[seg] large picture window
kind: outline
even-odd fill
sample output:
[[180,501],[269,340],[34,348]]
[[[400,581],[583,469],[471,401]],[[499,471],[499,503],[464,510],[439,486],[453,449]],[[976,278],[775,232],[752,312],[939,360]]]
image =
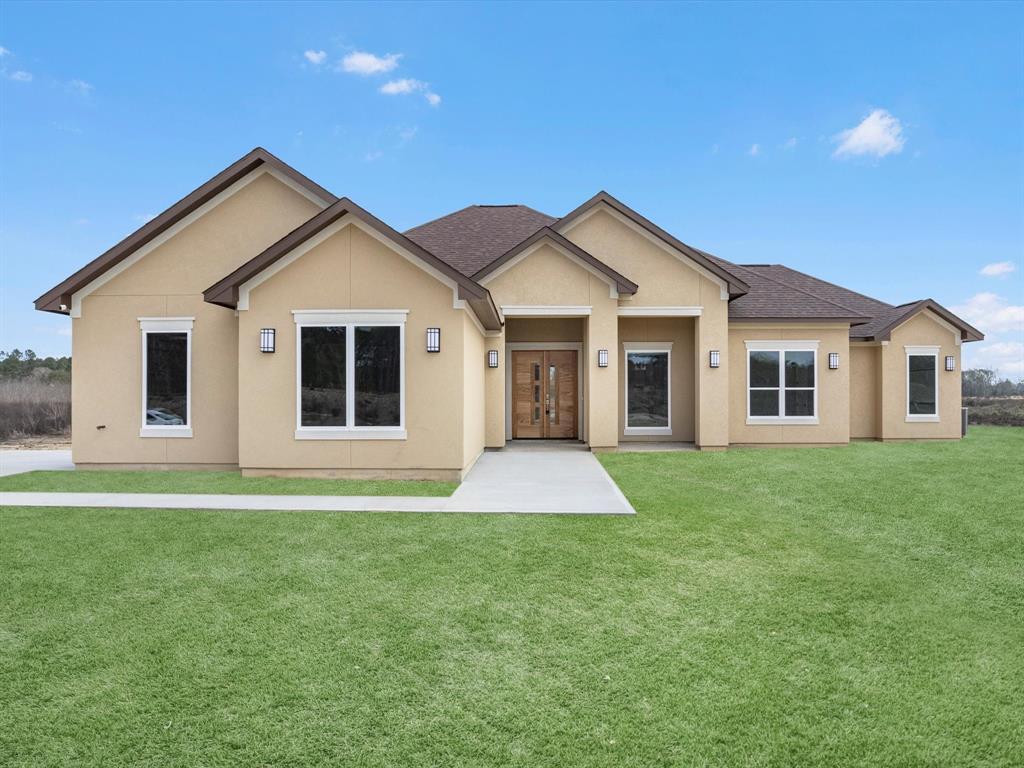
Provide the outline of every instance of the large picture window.
[[671,435],[671,397],[670,393],[671,343],[626,343],[625,347],[625,418],[624,433],[628,435]]
[[938,421],[938,347],[907,347],[907,408],[906,421]]
[[371,439],[404,438],[404,330],[405,312],[364,312],[294,312],[297,330],[298,409],[296,439]]
[[817,423],[817,409],[816,368],[817,342],[781,342],[747,341],[747,423]]
[[144,437],[191,437],[191,348],[192,318],[139,318],[143,333],[142,368],[142,423],[140,435]]

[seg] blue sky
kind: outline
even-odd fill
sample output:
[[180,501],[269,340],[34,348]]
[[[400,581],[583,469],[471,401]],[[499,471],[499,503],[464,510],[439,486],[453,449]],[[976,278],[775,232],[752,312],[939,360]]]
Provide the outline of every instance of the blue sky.
[[0,349],[31,347],[41,354],[69,353],[69,319],[33,311],[31,300],[255,146],[262,145],[337,194],[347,195],[402,230],[471,203],[521,202],[558,216],[603,188],[688,242],[739,263],[783,263],[894,303],[932,297],[980,326],[990,340],[968,346],[968,361],[1024,376],[1024,6],[1019,4],[783,5],[286,4],[66,5],[5,2],[0,14]]

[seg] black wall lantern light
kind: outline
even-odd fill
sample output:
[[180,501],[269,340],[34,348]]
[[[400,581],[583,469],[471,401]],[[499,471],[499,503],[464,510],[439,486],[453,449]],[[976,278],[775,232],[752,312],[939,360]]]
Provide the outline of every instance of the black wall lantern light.
[[598,367],[603,368],[607,368],[609,363],[608,350],[606,349],[598,349]]
[[945,357],[945,371],[951,372],[956,370],[955,357],[951,355]]
[[493,349],[488,351],[487,356],[487,364],[489,368],[498,368],[498,351]]
[[828,353],[828,368],[831,370],[837,370],[839,367],[839,353]]
[[440,353],[440,328],[432,327],[426,329],[426,351],[429,353]]
[[720,368],[720,350],[711,350],[709,354],[709,366],[712,368]]
[[263,328],[260,332],[260,351],[263,353],[275,353],[275,342],[276,330],[273,328]]

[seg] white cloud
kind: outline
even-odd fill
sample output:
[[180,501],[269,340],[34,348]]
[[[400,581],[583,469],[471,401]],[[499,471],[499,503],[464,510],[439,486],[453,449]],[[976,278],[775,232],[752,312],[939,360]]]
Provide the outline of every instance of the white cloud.
[[952,312],[962,317],[987,335],[1002,332],[1014,332],[1024,335],[1024,306],[1010,305],[1005,298],[990,292],[983,292],[974,295],[963,304],[951,308]]
[[70,322],[66,325],[60,326],[56,331],[58,335],[66,337],[72,337],[72,328]]
[[84,96],[87,95],[94,90],[94,86],[89,83],[79,79],[73,79],[68,84],[68,88]]
[[756,143],[752,145],[748,151],[748,154],[753,157],[760,155],[761,151],[759,144]]
[[426,83],[410,78],[401,79],[390,81],[381,86],[379,90],[381,94],[392,95],[404,95],[423,90],[427,87]]
[[386,54],[383,58],[367,52],[356,51],[345,56],[340,64],[343,71],[362,75],[371,75],[389,72],[397,67],[402,54]]
[[1015,271],[1016,268],[1014,263],[1009,261],[1003,261],[986,265],[980,270],[979,274],[988,277],[1004,277]]
[[719,143],[718,145],[717,143],[712,145],[711,149],[711,153],[717,155],[719,151]]
[[783,149],[790,150],[795,149],[798,143],[798,139],[795,137],[790,137],[782,146]]
[[313,65],[320,65],[327,59],[327,53],[322,50],[318,51],[310,50],[306,50],[303,55],[306,60]]
[[368,152],[364,155],[364,161],[370,163],[368,162],[373,162],[379,159],[383,156],[383,152],[379,150],[376,150]]
[[440,96],[434,92],[428,91],[425,95],[427,102],[433,107],[438,107],[442,100]]
[[22,70],[18,70],[11,73],[8,77],[11,80],[21,82],[31,82],[34,76],[29,72]]
[[2,46],[0,46],[0,58],[4,57],[11,54],[11,51]]
[[1012,341],[1008,342],[986,342],[964,345],[965,363],[964,368],[983,368],[997,371],[1000,377],[1006,377],[1016,380],[1024,377],[1024,343]]
[[143,214],[135,214],[132,218],[137,222],[142,223],[146,223],[155,218],[154,214],[147,213]]
[[418,132],[418,127],[416,126],[400,129],[398,133],[400,141],[399,145],[403,146],[413,139]]
[[903,127],[899,120],[884,109],[875,109],[854,128],[844,130],[832,138],[839,145],[832,156],[836,157],[869,155],[881,158],[889,154],[901,152],[904,146]]

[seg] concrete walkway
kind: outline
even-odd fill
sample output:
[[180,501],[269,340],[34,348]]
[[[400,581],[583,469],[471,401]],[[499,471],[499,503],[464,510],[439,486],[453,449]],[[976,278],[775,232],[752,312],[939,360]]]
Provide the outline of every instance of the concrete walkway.
[[0,477],[38,470],[73,470],[74,466],[71,460],[71,450],[4,450],[0,449]]
[[364,496],[294,496],[272,495],[91,493],[46,493],[0,492],[0,506],[157,508],[168,509],[459,512],[559,514],[636,514],[634,509],[594,456],[581,445],[574,449],[530,450],[507,449],[499,452],[485,452],[451,497]]

